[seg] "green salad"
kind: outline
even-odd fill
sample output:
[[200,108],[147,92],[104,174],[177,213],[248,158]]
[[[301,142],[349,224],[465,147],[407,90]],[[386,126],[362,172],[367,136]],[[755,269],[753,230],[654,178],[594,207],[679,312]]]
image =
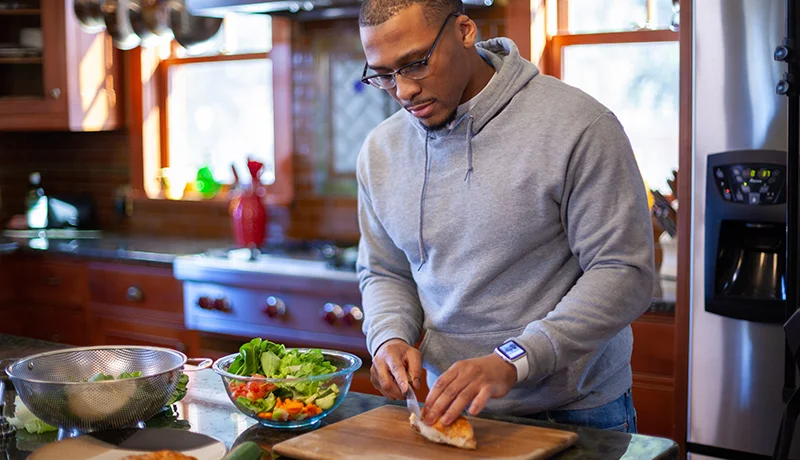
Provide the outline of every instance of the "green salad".
[[[260,418],[278,421],[296,421],[315,416],[332,407],[340,391],[336,384],[325,380],[286,381],[277,384],[260,382],[232,380],[229,384],[230,393],[238,405],[248,410]],[[286,349],[284,345],[256,338],[240,346],[240,353],[229,366],[227,372],[240,376],[277,379],[298,379],[334,373],[339,369],[326,360],[320,349],[314,349],[302,352],[296,349]]]

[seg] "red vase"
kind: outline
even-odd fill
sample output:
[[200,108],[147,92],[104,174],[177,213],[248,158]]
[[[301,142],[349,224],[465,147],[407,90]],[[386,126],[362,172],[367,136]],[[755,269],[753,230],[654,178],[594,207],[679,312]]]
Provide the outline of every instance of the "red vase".
[[240,247],[260,248],[266,239],[267,217],[267,210],[262,199],[264,188],[259,179],[262,164],[258,162],[248,161],[248,167],[252,177],[251,186],[232,199],[230,208],[233,232],[236,244]]

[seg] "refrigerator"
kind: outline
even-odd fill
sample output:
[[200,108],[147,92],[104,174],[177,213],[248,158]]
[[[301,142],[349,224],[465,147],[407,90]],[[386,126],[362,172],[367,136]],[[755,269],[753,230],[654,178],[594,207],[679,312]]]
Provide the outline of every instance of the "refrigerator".
[[[786,169],[780,169],[787,147],[787,118],[788,98],[777,94],[775,88],[786,70],[786,64],[773,60],[773,53],[786,34],[784,0],[684,0],[684,7],[692,7],[692,22],[693,40],[693,86],[692,257],[690,279],[690,325],[687,450],[691,459],[726,459],[767,457],[772,455],[784,406],[782,395],[785,373],[785,342],[780,311],[780,284],[773,290],[779,297],[741,299],[738,305],[726,304],[722,295],[736,290],[734,282],[738,273],[740,284],[746,275],[731,267],[729,279],[721,281],[718,267],[726,256],[721,249],[720,225],[710,223],[721,213],[742,213],[739,229],[756,229],[749,222],[759,222],[781,214],[782,210],[777,202],[764,202],[766,195],[755,192],[756,188],[768,189],[767,181]],[[795,433],[791,458],[800,458],[800,435]],[[777,258],[743,262],[779,265],[785,260]],[[742,179],[753,197],[743,192],[738,202],[733,188],[742,189]],[[751,178],[760,180],[756,187],[746,182]],[[728,241],[744,241],[750,237],[738,236]],[[722,294],[718,301],[711,300],[718,290]],[[738,220],[729,214],[719,220]],[[770,274],[780,277],[782,269]],[[785,232],[785,213],[781,224]]]

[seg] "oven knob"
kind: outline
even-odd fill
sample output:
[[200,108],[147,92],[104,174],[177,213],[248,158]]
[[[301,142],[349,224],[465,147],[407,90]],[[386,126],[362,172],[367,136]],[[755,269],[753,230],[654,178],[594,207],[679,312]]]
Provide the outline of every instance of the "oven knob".
[[353,305],[346,305],[344,309],[348,312],[345,316],[345,321],[348,325],[352,326],[360,323],[363,319],[363,314],[362,310],[358,307]]
[[197,301],[197,305],[201,308],[207,310],[213,309],[211,303],[212,303],[210,298],[206,296],[201,296]]
[[324,306],[324,320],[331,325],[335,324],[345,316],[344,311],[341,306],[333,303],[326,303]]
[[231,312],[231,305],[227,298],[221,297],[214,300],[213,307],[216,310],[223,312]]
[[286,306],[284,302],[280,299],[274,296],[269,296],[266,301],[267,306],[265,310],[266,314],[271,318],[282,316],[286,314]]

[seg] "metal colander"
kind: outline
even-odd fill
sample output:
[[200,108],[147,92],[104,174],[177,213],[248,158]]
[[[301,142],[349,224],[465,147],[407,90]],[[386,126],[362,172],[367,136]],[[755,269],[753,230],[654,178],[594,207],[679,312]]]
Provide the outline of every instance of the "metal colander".
[[[104,346],[78,348],[42,353],[19,360],[7,368],[7,373],[23,403],[29,408],[31,412],[46,423],[71,432],[89,432],[98,430],[131,427],[152,417],[162,409],[172,396],[187,360],[183,353],[164,348],[131,346]],[[92,382],[85,382],[99,372],[117,377],[124,372],[132,373],[141,370],[142,377],[129,379]]]

